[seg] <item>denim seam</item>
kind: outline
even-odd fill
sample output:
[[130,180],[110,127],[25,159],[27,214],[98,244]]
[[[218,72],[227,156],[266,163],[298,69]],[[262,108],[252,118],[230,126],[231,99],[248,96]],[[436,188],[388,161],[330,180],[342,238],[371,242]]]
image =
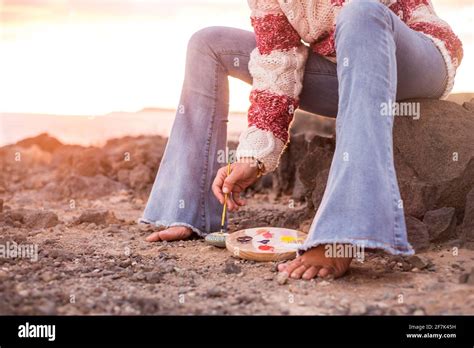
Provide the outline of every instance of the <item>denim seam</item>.
[[202,220],[205,231],[206,230],[210,229],[210,212],[208,198],[205,194],[205,188],[208,183],[209,177],[208,179],[209,165],[210,165],[209,152],[212,142],[213,135],[214,131],[214,125],[216,114],[216,99],[218,86],[217,85],[218,81],[217,76],[218,65],[216,62],[214,73],[214,99],[208,133],[205,151],[204,150],[205,155],[203,173],[203,177],[201,189],[202,201],[201,199],[202,209]]
[[[395,183],[396,177],[393,172],[393,151],[392,144],[388,143],[387,146],[387,168],[389,175],[391,194],[393,200],[392,213],[392,225],[390,228],[392,231],[392,244],[396,249],[400,245],[399,240],[398,232],[399,226],[397,210],[397,197]],[[393,138],[393,115],[390,116],[386,117],[387,127],[387,139]],[[389,76],[389,84],[388,88],[390,95],[396,95],[396,90],[392,83],[393,79],[398,77]],[[390,39],[389,34],[387,30],[385,30],[385,48],[388,48],[390,44]],[[384,12],[385,17],[387,20],[386,24],[388,28],[388,20],[393,21],[385,10]],[[391,31],[393,35],[391,39],[395,42],[395,33],[393,29],[393,24],[391,21],[392,27]],[[390,75],[393,69],[388,69]],[[396,63],[396,57],[395,59],[395,65]]]

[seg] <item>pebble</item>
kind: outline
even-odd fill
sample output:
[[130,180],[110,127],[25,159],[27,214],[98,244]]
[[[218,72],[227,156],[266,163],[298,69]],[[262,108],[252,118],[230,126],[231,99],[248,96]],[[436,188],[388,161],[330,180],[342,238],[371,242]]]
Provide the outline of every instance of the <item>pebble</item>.
[[431,265],[431,261],[421,256],[414,255],[407,258],[407,262],[411,264],[412,266],[421,270]]
[[227,261],[224,269],[224,273],[227,274],[237,274],[241,272],[241,267],[240,267],[237,265],[231,260],[229,261]]
[[425,311],[422,309],[416,309],[413,313],[413,315],[421,316],[425,315]]
[[55,274],[49,271],[46,271],[42,273],[40,277],[44,282],[49,282],[55,279],[56,278]]
[[463,284],[474,285],[474,269],[473,267],[470,273],[464,273],[459,276],[459,283]]
[[361,315],[366,313],[367,312],[367,308],[363,303],[359,302],[355,302],[350,305],[350,313],[352,314]]
[[270,281],[274,279],[273,275],[269,274],[266,275],[262,278],[267,281]]
[[157,272],[148,272],[144,274],[145,276],[146,281],[149,283],[157,283],[161,282],[162,278],[162,277],[161,273]]
[[278,284],[283,285],[287,283],[289,277],[288,273],[284,272],[279,272],[276,279]]
[[123,260],[125,261],[120,262],[119,266],[123,268],[127,268],[127,267],[131,266],[132,262],[129,258],[128,260]]
[[226,246],[226,238],[228,234],[226,233],[214,232],[216,233],[211,233],[206,236],[205,238],[205,242],[213,246],[221,248],[225,248]]
[[217,287],[213,288],[211,288],[206,291],[206,295],[209,297],[213,298],[222,297],[224,295],[224,291],[221,289]]
[[325,280],[322,280],[322,281],[318,283],[318,285],[323,286],[327,286],[331,284],[331,283]]

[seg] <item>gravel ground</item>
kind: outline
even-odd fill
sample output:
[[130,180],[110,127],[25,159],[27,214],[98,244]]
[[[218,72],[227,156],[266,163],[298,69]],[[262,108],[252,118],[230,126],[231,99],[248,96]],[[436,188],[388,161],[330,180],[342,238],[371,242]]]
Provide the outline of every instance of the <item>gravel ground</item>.
[[[427,252],[411,258],[396,257],[376,253],[368,255],[363,263],[355,262],[347,276],[337,280],[278,280],[275,263],[259,263],[235,259],[228,251],[209,246],[199,239],[175,242],[146,243],[144,239],[154,227],[135,223],[143,210],[145,202],[126,191],[96,200],[81,200],[72,208],[61,202],[37,202],[32,191],[24,191],[11,198],[5,206],[0,224],[0,244],[37,247],[37,260],[25,257],[0,258],[0,314],[56,314],[65,315],[88,314],[144,315],[161,314],[235,314],[317,315],[326,314],[342,315],[443,314],[474,314],[474,251],[456,247],[456,242],[434,246]],[[261,194],[255,196],[245,209],[231,216],[230,232],[246,227],[288,222],[288,216],[304,216],[302,207],[295,206],[295,213],[288,214],[287,199]],[[306,232],[311,219],[304,219],[290,223]]]

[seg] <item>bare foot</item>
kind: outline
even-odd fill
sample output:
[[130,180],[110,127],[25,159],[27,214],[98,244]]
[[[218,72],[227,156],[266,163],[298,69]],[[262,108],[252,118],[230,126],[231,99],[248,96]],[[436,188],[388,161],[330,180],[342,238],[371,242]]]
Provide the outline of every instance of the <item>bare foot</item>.
[[301,256],[297,257],[296,259],[278,266],[278,270],[281,272],[285,272],[292,278],[309,280],[317,276],[324,278],[330,276],[330,275],[336,278],[340,277],[345,274],[349,268],[352,258],[350,257],[334,257],[330,258],[325,256],[325,245],[320,245],[307,251]]
[[174,226],[168,228],[164,230],[154,232],[147,237],[146,241],[150,242],[163,241],[170,241],[183,240],[188,238],[192,235],[192,231],[190,228],[182,226]]

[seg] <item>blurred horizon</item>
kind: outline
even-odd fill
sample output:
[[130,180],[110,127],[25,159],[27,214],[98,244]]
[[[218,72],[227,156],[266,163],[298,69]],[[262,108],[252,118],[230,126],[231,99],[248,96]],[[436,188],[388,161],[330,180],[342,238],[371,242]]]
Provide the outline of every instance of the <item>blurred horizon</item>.
[[[30,0],[0,0],[0,113],[27,113],[61,115],[102,115],[114,112],[136,112],[145,108],[175,109],[178,102],[183,77],[186,47],[189,38],[195,31],[208,26],[223,25],[252,31],[249,18],[250,13],[246,0]],[[474,35],[471,28],[474,21],[474,2],[470,0],[432,0],[438,15],[449,23],[464,43],[464,58],[458,73],[453,93],[474,92]],[[235,112],[247,111],[250,86],[231,78],[230,83],[231,92],[230,109]]]

